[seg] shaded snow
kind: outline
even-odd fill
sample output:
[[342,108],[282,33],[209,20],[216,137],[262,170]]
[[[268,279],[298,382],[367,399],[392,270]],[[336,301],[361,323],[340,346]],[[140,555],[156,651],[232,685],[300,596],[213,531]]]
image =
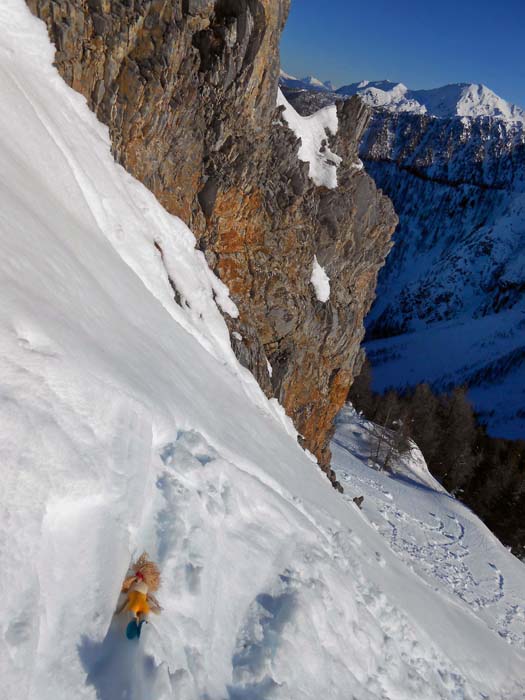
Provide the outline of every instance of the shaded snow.
[[[3,694],[15,700],[256,700],[349,700],[482,700],[521,700],[525,654],[519,644],[519,605],[498,628],[440,580],[430,585],[374,522],[367,498],[363,514],[334,490],[299,444],[295,430],[276,400],[267,400],[251,375],[237,363],[229,345],[227,328],[214,301],[217,285],[186,226],[163,210],[150,193],[113,162],[107,132],[87,109],[83,98],[66,87],[52,66],[53,53],[43,24],[31,16],[23,0],[5,0],[0,6],[0,152],[2,160],[0,191],[0,283],[0,462],[2,466],[0,557],[3,581],[0,644]],[[131,559],[145,548],[159,562],[164,579],[158,596],[165,610],[145,628],[139,644],[124,638],[124,620],[113,617],[121,583]],[[490,560],[504,576],[505,595],[519,578],[512,557],[491,538]],[[170,278],[180,292],[182,307],[175,302]],[[222,303],[229,306],[227,291],[221,287]]]
[[316,185],[331,188],[337,187],[337,168],[341,162],[341,158],[329,150],[328,144],[329,134],[336,134],[338,127],[337,111],[335,105],[331,105],[308,117],[302,117],[287,101],[279,89],[278,94],[278,105],[284,107],[283,117],[287,124],[301,141],[298,154],[300,160],[309,163],[309,175]]
[[316,256],[314,256],[311,278],[311,282],[315,290],[317,299],[324,303],[328,301],[330,297],[330,280],[324,269],[319,264]]
[[374,390],[383,391],[390,387],[414,386],[422,382],[429,382],[439,391],[448,391],[454,387],[466,384],[469,388],[469,396],[482,420],[486,421],[491,435],[510,438],[522,438],[525,433],[525,419],[521,411],[525,401],[525,310],[522,302],[516,308],[478,318],[468,318],[465,314],[456,319],[419,327],[410,333],[367,342],[367,353],[374,367]]

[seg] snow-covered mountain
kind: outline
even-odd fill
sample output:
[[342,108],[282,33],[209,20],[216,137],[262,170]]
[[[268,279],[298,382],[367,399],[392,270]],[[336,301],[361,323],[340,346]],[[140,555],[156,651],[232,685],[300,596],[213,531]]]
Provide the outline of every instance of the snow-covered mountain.
[[[502,547],[471,512],[445,494],[431,478],[416,448],[397,465],[398,477],[381,474],[369,466],[369,428],[347,408],[334,443],[337,470],[347,487],[346,499],[334,491],[313,460],[298,444],[296,431],[276,401],[267,399],[253,378],[235,359],[222,313],[237,315],[226,289],[211,272],[189,229],[112,159],[108,131],[98,123],[81,96],[67,87],[53,66],[54,53],[43,24],[33,17],[21,0],[5,0],[0,6],[0,155],[3,163],[0,190],[1,285],[0,322],[0,461],[2,465],[0,561],[3,582],[0,645],[2,697],[11,700],[225,700],[317,700],[322,697],[337,700],[521,700],[525,691],[525,614],[520,597],[525,581],[525,567]],[[144,548],[161,564],[163,581],[159,596],[164,611],[146,627],[139,644],[125,640],[122,619],[113,618],[121,583],[131,559]],[[350,497],[365,494],[362,513]],[[186,303],[174,300],[173,279]]]
[[281,69],[280,74],[280,83],[284,88],[310,90],[325,92],[333,92],[335,89],[331,81],[322,82],[322,81],[313,76],[307,76],[303,78],[298,78],[287,73]]
[[467,383],[471,397],[494,436],[525,438],[525,417],[523,413],[525,390],[525,136],[523,123],[485,118],[430,119],[424,115],[377,113],[361,147],[361,156],[369,173],[392,200],[400,217],[394,247],[380,276],[376,302],[368,318],[369,354],[375,368],[377,387],[412,385],[421,381],[430,381],[440,390]]
[[381,107],[394,112],[407,112],[417,114],[426,114],[441,118],[450,118],[455,116],[476,117],[488,117],[525,123],[525,110],[502,99],[486,86],[479,84],[458,83],[427,90],[412,90],[402,83],[396,83],[388,81],[370,81],[366,80],[341,87],[335,92],[346,97],[357,94],[368,104],[373,107]]
[[286,90],[299,90],[328,92],[332,101],[357,95],[367,104],[374,108],[382,108],[393,112],[419,114],[424,114],[444,119],[455,117],[490,117],[503,120],[525,123],[525,110],[503,99],[483,84],[457,83],[431,89],[412,90],[402,83],[385,80],[375,81],[364,80],[346,85],[336,89],[330,81],[322,82],[312,76],[300,80],[281,71],[281,86]]

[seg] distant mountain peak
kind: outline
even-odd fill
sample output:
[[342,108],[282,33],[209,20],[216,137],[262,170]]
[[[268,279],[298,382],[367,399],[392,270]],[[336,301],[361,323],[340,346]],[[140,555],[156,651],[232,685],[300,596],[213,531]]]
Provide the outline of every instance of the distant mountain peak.
[[314,76],[309,75],[303,78],[302,77],[302,82],[306,83],[315,87],[323,89],[326,87],[323,82]]
[[280,71],[280,79],[285,81],[289,80],[294,81],[298,81],[299,79],[298,78],[287,73],[281,68]]
[[314,76],[310,75],[302,78],[297,78],[287,73],[281,69],[280,74],[280,81],[281,85],[288,88],[321,91],[329,91],[334,92],[335,88],[330,81],[323,82]]
[[336,90],[331,81],[322,81],[311,75],[301,78],[297,78],[281,70],[280,77],[281,86],[285,88],[331,93],[335,93],[344,97],[359,95],[364,102],[373,107],[383,108],[395,112],[405,112],[428,115],[440,118],[465,117],[487,117],[525,123],[525,110],[503,99],[484,84],[466,83],[455,83],[429,89],[412,90],[401,82],[394,82],[386,79],[373,81],[365,80],[345,85]]
[[402,83],[397,83],[386,80],[374,81],[364,80],[338,88],[337,93],[344,96],[359,95],[369,106],[386,108],[391,111],[425,114],[441,118],[449,118],[457,116],[470,117],[489,117],[525,123],[525,110],[503,99],[483,84],[455,83],[436,88],[424,90],[412,90]]

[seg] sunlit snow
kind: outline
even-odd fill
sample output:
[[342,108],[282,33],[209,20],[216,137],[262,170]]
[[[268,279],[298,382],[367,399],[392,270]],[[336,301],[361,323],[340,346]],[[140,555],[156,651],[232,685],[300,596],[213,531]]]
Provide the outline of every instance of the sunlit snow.
[[327,302],[330,296],[330,280],[323,267],[319,264],[316,256],[314,256],[311,278],[311,282],[315,290],[317,299],[323,303]]

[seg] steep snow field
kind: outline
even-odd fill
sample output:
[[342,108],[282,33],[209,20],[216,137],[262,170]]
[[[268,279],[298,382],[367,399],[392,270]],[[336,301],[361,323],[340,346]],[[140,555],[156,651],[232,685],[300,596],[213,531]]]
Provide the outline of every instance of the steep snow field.
[[[52,68],[53,52],[43,25],[31,16],[22,0],[3,0],[0,6],[0,233],[3,251],[0,261],[0,460],[3,478],[0,493],[0,558],[3,612],[0,622],[1,697],[11,700],[315,699],[402,700],[520,700],[525,693],[523,612],[518,594],[524,589],[525,571],[469,512],[440,492],[416,455],[409,475],[393,480],[366,467],[356,452],[364,443],[363,425],[350,416],[336,437],[336,465],[344,474],[350,495],[366,490],[364,513],[336,492],[297,443],[295,431],[275,401],[267,401],[249,373],[236,363],[217,303],[229,314],[237,313],[225,289],[208,270],[190,232],[112,160],[107,132]],[[159,596],[165,611],[146,628],[139,644],[125,640],[122,620],[114,619],[120,585],[131,559],[145,548],[160,562],[164,580]],[[467,593],[460,596],[433,555],[463,558]],[[419,553],[405,544],[416,531]],[[174,303],[172,285],[177,287],[183,303]]]

